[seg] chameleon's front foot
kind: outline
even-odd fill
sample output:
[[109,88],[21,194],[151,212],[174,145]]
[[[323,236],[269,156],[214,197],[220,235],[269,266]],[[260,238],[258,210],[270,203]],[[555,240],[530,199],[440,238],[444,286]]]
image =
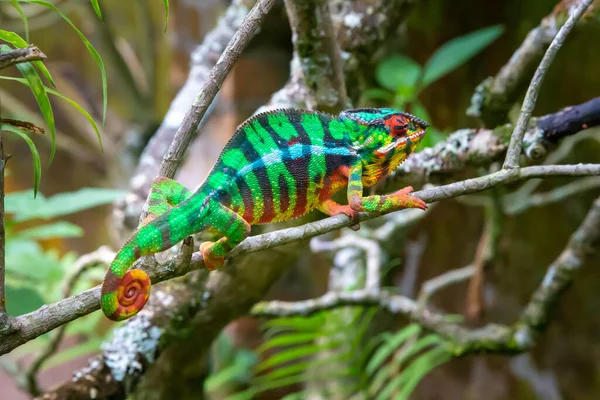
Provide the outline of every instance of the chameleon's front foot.
[[424,201],[418,198],[409,195],[413,190],[412,186],[408,186],[404,188],[397,191],[390,196],[394,197],[395,202],[400,205],[400,208],[418,208],[422,210],[427,210],[428,206]]
[[199,249],[202,255],[205,266],[209,271],[211,271],[222,268],[224,264],[224,257],[219,257],[215,256],[214,252],[214,248],[215,242],[207,241],[200,244],[200,248]]

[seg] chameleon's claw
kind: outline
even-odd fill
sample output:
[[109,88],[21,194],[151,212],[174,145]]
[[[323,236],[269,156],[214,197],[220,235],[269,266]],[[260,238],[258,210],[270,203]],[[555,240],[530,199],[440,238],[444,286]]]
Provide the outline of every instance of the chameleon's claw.
[[427,210],[428,208],[427,204],[422,200],[418,198],[409,195],[413,190],[413,186],[408,186],[404,188],[397,191],[394,195],[398,197],[401,204],[402,204],[402,208],[418,208],[422,210]]
[[199,249],[202,255],[205,266],[209,271],[213,271],[220,268],[224,266],[224,258],[220,258],[216,257],[212,254],[211,248],[214,243],[215,242],[207,241],[200,244],[200,248]]

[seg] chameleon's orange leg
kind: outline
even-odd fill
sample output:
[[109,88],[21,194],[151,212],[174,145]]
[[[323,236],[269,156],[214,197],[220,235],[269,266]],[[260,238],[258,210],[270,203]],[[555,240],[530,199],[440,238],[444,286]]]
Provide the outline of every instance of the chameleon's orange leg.
[[406,187],[388,195],[374,195],[363,197],[362,170],[362,166],[360,163],[351,168],[348,186],[348,200],[351,208],[356,211],[361,212],[384,212],[398,210],[408,208],[418,208],[423,210],[427,210],[427,205],[423,200],[409,195],[414,189],[410,186]]
[[[330,216],[334,216],[342,213],[350,217],[353,221],[357,221],[359,213],[350,207],[350,205],[342,205],[338,203],[331,199],[327,199],[317,207],[320,211]],[[356,223],[349,227],[356,231],[360,229],[360,224]]]
[[224,256],[248,236],[250,232],[250,225],[241,216],[230,209],[219,204],[214,204],[214,211],[212,211],[211,226],[224,236],[214,243],[209,241],[201,243],[200,248],[206,268],[211,271],[222,267],[224,263]]

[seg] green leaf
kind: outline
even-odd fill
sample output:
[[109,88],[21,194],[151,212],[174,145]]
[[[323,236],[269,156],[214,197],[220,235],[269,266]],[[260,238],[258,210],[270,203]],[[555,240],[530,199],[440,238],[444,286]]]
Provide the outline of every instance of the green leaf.
[[26,0],[27,2],[40,5],[52,9],[62,17],[76,32],[88,50],[95,60],[101,72],[103,96],[103,123],[105,122],[107,109],[107,81],[105,67],[102,58],[97,51],[85,36],[73,23],[70,19],[55,6],[47,1],[43,0]]
[[30,287],[16,287],[9,285],[5,286],[6,305],[7,313],[16,317],[33,311],[44,305],[45,303],[39,292]]
[[283,346],[296,345],[314,341],[314,340],[323,335],[318,332],[297,333],[288,333],[282,334],[268,340],[261,345],[256,351],[262,353],[271,348]]
[[17,233],[17,237],[27,239],[41,240],[55,238],[67,238],[82,237],[85,231],[80,227],[74,224],[64,221],[60,221],[58,222],[39,226],[22,230]]
[[126,195],[128,191],[102,188],[86,188],[73,192],[61,193],[46,199],[41,193],[36,199],[32,199],[29,191],[14,192],[5,196],[5,212],[14,214],[14,221],[23,221],[37,218],[48,219],[63,215],[72,214],[83,210],[102,205],[109,204]]
[[366,367],[366,373],[370,376],[374,374],[380,367],[383,362],[401,345],[409,338],[419,334],[421,330],[420,326],[416,324],[410,324],[391,337],[382,345],[376,351]]
[[5,130],[16,134],[24,140],[29,146],[33,161],[34,177],[34,182],[33,197],[36,198],[41,178],[41,162],[39,154],[35,145],[26,133],[13,126],[6,124],[0,124],[0,131]]
[[90,0],[94,10],[100,20],[102,20],[102,16],[98,0]]
[[213,374],[205,381],[205,389],[209,391],[213,391],[229,383],[236,382],[247,382],[251,377],[250,372],[252,368],[258,361],[256,354],[250,351],[241,350],[236,353],[236,356],[232,364]]
[[[8,42],[12,44],[17,48],[23,48],[28,47],[28,42],[22,39],[18,34],[0,29],[0,39]],[[33,65],[39,69],[46,78],[51,84],[52,86],[56,86],[50,73],[47,69],[43,62],[38,60],[33,62]]]
[[[30,88],[36,100],[51,134],[51,139],[52,145],[50,159],[50,163],[54,156],[56,150],[55,129],[55,124],[53,112],[45,87],[42,82],[36,71],[33,67],[30,62],[21,63],[15,65],[27,80]],[[0,45],[0,53],[5,53],[10,51],[10,47],[6,45]],[[0,29],[0,35],[2,32]]]
[[[60,93],[48,87],[44,86],[45,90],[49,93],[54,95],[68,102],[82,114],[89,122],[93,128],[98,138],[101,150],[103,151],[103,147],[102,140],[98,127],[95,122],[92,116],[75,101]],[[0,76],[0,80],[1,79],[16,81],[25,85],[30,86],[28,81],[26,79],[4,76]]]
[[448,361],[452,358],[451,353],[445,348],[442,346],[424,354],[412,363],[400,376],[404,378],[404,384],[396,399],[406,400],[407,399],[424,376],[438,366]]
[[167,0],[163,0],[164,5],[165,9],[165,26],[164,31],[166,32],[168,24],[169,14],[169,1]]
[[400,88],[414,88],[415,85],[421,72],[422,67],[413,60],[405,56],[398,54],[394,54],[387,58],[377,65],[375,77],[378,83],[383,87],[390,90],[396,91]]
[[19,14],[21,19],[24,26],[25,34],[25,39],[28,44],[29,42],[29,30],[28,21],[26,16],[22,9],[22,8],[17,0],[10,0],[12,4],[15,8]]
[[448,73],[459,67],[486,47],[503,33],[504,28],[500,25],[496,25],[475,31],[463,36],[450,40],[436,50],[427,62],[424,68],[423,87],[427,86]]
[[292,329],[300,331],[315,331],[320,329],[324,324],[326,322],[324,316],[320,313],[309,318],[301,317],[296,317],[278,318],[270,320],[264,323],[263,327],[271,329],[276,327],[275,331],[282,330],[278,328],[285,328]]
[[423,337],[418,340],[409,348],[406,351],[402,352],[400,356],[394,358],[393,363],[396,365],[401,365],[405,363],[409,358],[430,346],[436,345],[442,342],[441,337],[435,334],[430,334]]
[[16,278],[25,279],[24,283],[41,282],[46,283],[59,281],[64,275],[63,267],[56,253],[49,252],[45,252],[39,244],[32,240],[20,239],[16,238],[7,241],[6,248],[6,271]]
[[284,350],[270,357],[258,365],[257,370],[261,371],[271,367],[277,366],[284,363],[301,359],[301,358],[316,354],[324,348],[320,345],[306,345],[304,346],[299,346],[289,349]]

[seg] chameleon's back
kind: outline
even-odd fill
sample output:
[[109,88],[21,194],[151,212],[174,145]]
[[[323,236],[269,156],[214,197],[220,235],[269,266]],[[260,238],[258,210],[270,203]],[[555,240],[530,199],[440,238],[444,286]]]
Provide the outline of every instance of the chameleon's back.
[[347,127],[330,115],[302,110],[276,110],[256,115],[240,126],[221,154],[203,186],[199,190],[211,198],[230,208],[251,224],[281,221],[300,216],[311,210],[346,182],[340,169],[349,165],[356,155],[351,148]]

